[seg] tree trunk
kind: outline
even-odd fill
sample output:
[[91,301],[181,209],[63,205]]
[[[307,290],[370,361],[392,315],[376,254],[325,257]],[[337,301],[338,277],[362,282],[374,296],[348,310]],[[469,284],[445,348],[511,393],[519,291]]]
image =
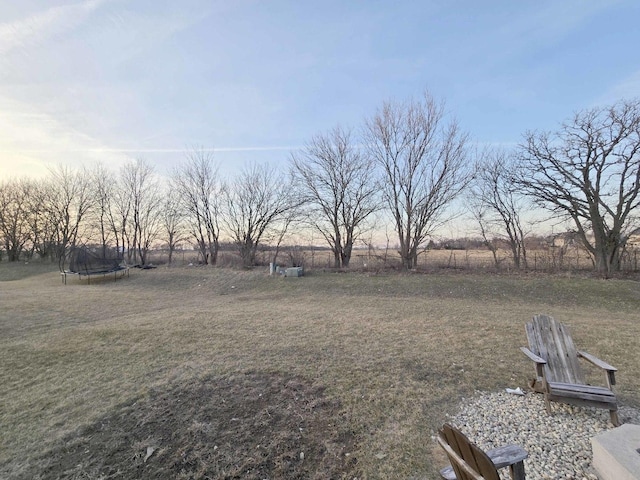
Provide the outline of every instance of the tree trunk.
[[595,267],[597,272],[607,278],[620,269],[620,255],[619,257],[620,247],[619,242],[614,238],[600,239],[596,238],[595,255]]
[[348,268],[350,264],[350,260],[352,252],[352,244],[346,244],[341,255],[341,259],[342,267],[344,268]]
[[210,264],[212,265],[216,265],[217,261],[219,246],[218,240],[214,239],[213,241],[209,243]]
[[515,241],[511,239],[510,244],[511,244],[512,256],[515,268],[519,270],[521,267],[521,259],[519,250],[517,245]]

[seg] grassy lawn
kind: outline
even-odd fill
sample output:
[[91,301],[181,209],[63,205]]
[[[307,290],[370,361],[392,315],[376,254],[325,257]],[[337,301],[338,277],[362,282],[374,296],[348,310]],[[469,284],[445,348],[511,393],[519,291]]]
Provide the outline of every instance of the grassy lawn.
[[[430,437],[463,398],[478,390],[490,391],[524,385],[534,370],[517,347],[525,344],[524,323],[535,313],[547,313],[572,326],[576,344],[619,368],[617,391],[622,404],[640,406],[640,284],[634,281],[566,277],[489,275],[446,273],[428,275],[311,273],[303,278],[270,278],[265,270],[247,271],[190,267],[131,272],[130,278],[81,281],[72,277],[64,286],[55,270],[27,265],[2,264],[0,272],[0,478],[109,478],[104,469],[124,458],[136,465],[141,478],[162,478],[162,469],[151,472],[149,465],[166,460],[186,478],[215,476],[259,478],[269,462],[272,478],[434,478],[445,462]],[[241,474],[244,457],[258,458]],[[116,432],[107,438],[105,425],[118,425]],[[289,449],[273,460],[283,444]],[[121,456],[98,457],[111,451]],[[250,452],[268,448],[261,456]],[[217,423],[223,416],[234,422]]]

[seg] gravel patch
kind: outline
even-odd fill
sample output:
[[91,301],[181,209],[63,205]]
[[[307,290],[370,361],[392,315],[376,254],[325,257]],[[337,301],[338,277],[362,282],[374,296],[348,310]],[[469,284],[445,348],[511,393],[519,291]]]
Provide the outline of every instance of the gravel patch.
[[[552,415],[547,414],[542,394],[528,393],[522,396],[502,392],[494,393],[479,393],[472,398],[462,400],[460,410],[456,415],[449,416],[449,422],[461,429],[472,441],[485,450],[509,444],[518,444],[528,452],[529,456],[525,461],[525,472],[528,480],[574,479],[598,480],[592,465],[592,453],[590,439],[601,432],[613,428],[607,410],[570,406],[552,402]],[[619,406],[619,415],[622,423],[640,424],[640,410],[628,407]],[[500,478],[509,479],[508,472],[503,469]]]

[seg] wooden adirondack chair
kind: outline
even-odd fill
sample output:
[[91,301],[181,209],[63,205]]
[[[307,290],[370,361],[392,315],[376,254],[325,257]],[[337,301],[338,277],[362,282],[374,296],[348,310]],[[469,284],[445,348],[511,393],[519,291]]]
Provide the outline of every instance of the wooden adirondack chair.
[[439,471],[443,479],[450,480],[500,480],[498,469],[509,466],[512,480],[525,480],[524,459],[528,456],[527,452],[517,445],[510,445],[486,452],[486,453],[468,439],[461,431],[449,424],[444,424],[438,435],[437,440],[448,456],[451,466]]
[[[521,347],[522,351],[535,363],[537,378],[532,381],[531,387],[536,391],[544,394],[547,412],[551,413],[551,407],[550,402],[555,402],[609,409],[611,421],[616,427],[620,425],[617,409],[617,398],[611,387],[615,384],[615,374],[616,368],[601,360],[585,352],[576,350],[568,327],[549,316],[543,315],[535,315],[531,322],[527,323],[525,328],[530,348]],[[606,387],[587,385],[578,361],[579,357],[604,370]]]

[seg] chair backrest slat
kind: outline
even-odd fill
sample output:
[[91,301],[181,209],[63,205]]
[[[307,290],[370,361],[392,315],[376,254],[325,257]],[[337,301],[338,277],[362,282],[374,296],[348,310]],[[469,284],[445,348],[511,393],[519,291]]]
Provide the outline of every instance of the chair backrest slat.
[[526,323],[526,331],[530,349],[534,353],[548,362],[544,368],[547,381],[578,384],[584,384],[584,377],[578,361],[577,351],[573,342],[569,328],[548,315],[535,315],[530,323]]
[[[500,480],[496,467],[487,455],[478,447],[474,444],[459,430],[449,424],[445,424],[441,430],[439,436],[440,441],[448,456],[451,464],[458,480]],[[450,452],[444,445],[445,443],[451,450]]]

